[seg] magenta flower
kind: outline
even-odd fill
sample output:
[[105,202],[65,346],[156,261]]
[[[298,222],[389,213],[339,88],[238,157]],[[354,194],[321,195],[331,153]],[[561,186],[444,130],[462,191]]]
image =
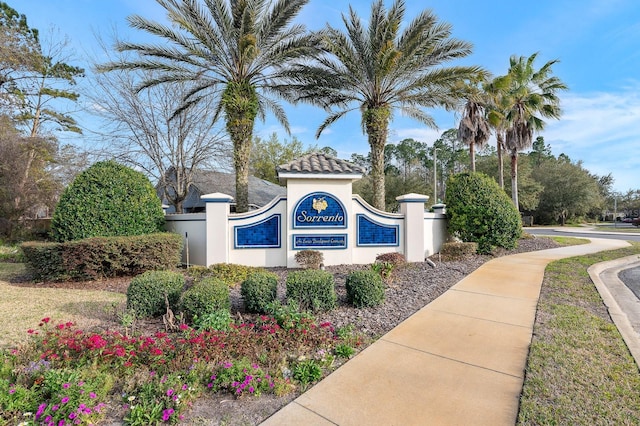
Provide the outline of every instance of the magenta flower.
[[65,383],[62,385],[63,389],[67,389],[71,386],[70,385],[69,383]]
[[42,403],[38,408],[38,409],[35,416],[36,419],[40,419],[38,418],[43,414],[44,410],[45,409],[47,405],[46,403]]
[[173,389],[168,389],[166,393],[167,396],[169,396],[173,395],[174,391]]
[[163,421],[168,421],[173,413],[174,413],[174,409],[168,408],[170,409],[167,409],[163,410]]
[[69,397],[63,397],[61,400],[61,404],[64,404],[68,402],[69,401]]
[[90,392],[89,396],[90,396],[91,399],[93,399],[97,398],[97,396],[94,392]]

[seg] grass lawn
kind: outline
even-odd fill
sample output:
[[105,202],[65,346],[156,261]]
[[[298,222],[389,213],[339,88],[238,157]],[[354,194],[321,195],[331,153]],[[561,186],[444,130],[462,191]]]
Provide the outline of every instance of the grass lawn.
[[587,244],[591,241],[590,240],[582,238],[571,237],[557,236],[551,236],[550,238],[557,242],[559,244],[565,246],[578,245]]
[[599,224],[594,226],[595,229],[600,231],[607,232],[633,233],[640,233],[640,227],[630,226],[626,225],[622,225],[614,226],[610,224]]
[[114,316],[117,308],[126,303],[126,295],[111,292],[48,288],[21,287],[9,285],[6,281],[12,277],[24,273],[24,265],[17,263],[8,263],[0,262],[0,310],[3,314],[3,320],[0,324],[0,348],[12,347],[28,339],[27,330],[37,327],[43,317],[51,317],[52,321],[70,321],[80,324],[86,328],[90,328],[105,318]]
[[640,372],[611,319],[586,269],[593,264],[640,253],[640,244],[634,243],[632,247],[552,262],[547,268],[540,298],[533,339],[528,360],[518,419],[518,425],[640,425]]

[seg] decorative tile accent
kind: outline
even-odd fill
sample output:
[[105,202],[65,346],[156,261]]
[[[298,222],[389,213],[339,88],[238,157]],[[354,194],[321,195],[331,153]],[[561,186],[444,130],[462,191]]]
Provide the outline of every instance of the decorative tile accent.
[[347,248],[347,234],[309,234],[303,235],[299,234],[297,235],[293,235],[293,250],[310,249],[316,249],[320,248],[325,249],[343,249]]
[[261,221],[251,224],[238,226],[234,226],[234,248],[281,248],[281,242],[280,238],[281,232],[281,214],[275,214]]
[[347,228],[347,223],[346,210],[341,202],[334,196],[325,192],[315,192],[307,195],[298,202],[293,211],[293,228]]
[[357,246],[399,246],[399,225],[386,225],[375,221],[363,214],[357,214],[356,217],[357,225],[356,234]]

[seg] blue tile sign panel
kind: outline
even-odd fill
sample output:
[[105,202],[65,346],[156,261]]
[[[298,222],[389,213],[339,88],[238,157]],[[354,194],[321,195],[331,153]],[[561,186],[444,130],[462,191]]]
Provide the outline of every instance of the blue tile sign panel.
[[337,198],[330,194],[323,192],[315,192],[307,195],[298,202],[294,209],[293,216],[293,228],[347,228],[347,223],[346,212],[344,206]]
[[248,225],[234,226],[234,244],[235,248],[277,248],[281,247],[280,234],[281,236],[280,214],[275,214],[261,221]]
[[311,235],[293,235],[293,249],[315,249],[319,248],[328,249],[343,249],[347,247],[347,234],[313,234]]
[[399,246],[399,225],[387,225],[376,222],[362,214],[357,214],[357,228],[356,232],[357,236],[357,246]]

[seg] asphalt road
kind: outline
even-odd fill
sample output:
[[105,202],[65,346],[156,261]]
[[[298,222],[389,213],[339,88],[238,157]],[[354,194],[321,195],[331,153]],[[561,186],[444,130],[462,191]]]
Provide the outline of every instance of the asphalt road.
[[[531,234],[536,235],[567,236],[573,237],[619,239],[630,241],[640,241],[640,233],[633,234],[629,233],[625,234],[621,233],[601,231],[596,231],[580,232],[575,228],[571,228],[571,231],[563,231],[558,228],[535,228],[525,227],[525,231]],[[640,267],[620,271],[618,275],[619,279],[640,299]],[[638,229],[631,225],[625,224],[620,224],[617,229],[629,228],[629,230]]]
[[[581,232],[575,228],[571,228],[571,231],[563,231],[558,228],[545,228],[525,227],[524,230],[528,233],[536,235],[564,236],[590,238],[600,238],[615,239],[631,241],[640,241],[640,233],[618,233],[620,232],[592,231]],[[628,224],[628,230],[635,230],[636,228]]]
[[618,274],[619,279],[640,299],[640,267],[623,270]]

